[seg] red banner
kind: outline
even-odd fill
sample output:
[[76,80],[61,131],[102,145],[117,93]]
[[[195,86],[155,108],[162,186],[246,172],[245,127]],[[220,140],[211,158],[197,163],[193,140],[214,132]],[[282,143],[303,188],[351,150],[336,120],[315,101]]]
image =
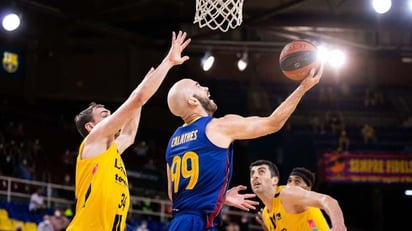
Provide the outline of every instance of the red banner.
[[326,182],[367,183],[412,183],[412,154],[347,154],[327,153],[323,155],[323,162],[325,178]]

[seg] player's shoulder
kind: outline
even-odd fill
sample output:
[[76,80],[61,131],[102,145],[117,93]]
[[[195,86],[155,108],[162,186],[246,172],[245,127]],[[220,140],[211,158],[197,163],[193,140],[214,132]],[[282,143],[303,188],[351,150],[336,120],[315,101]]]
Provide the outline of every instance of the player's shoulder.
[[288,185],[284,186],[279,186],[278,189],[279,187],[278,191],[280,195],[280,197],[287,198],[296,198],[301,197],[303,191],[304,193],[305,191],[305,190],[298,186],[291,186]]
[[213,117],[209,122],[207,125],[207,129],[215,132],[218,131],[223,131],[229,127],[230,127],[231,124],[236,116],[237,115],[230,114],[220,117]]
[[232,125],[232,120],[230,119],[230,115],[221,117],[217,118],[214,118],[207,124],[205,132],[210,141],[217,146],[227,148],[233,140],[233,139],[230,135],[231,130],[233,126]]
[[226,115],[219,117],[212,117],[214,118],[210,121],[217,124],[221,124],[222,125],[227,124],[236,120],[237,119],[243,118],[242,116],[235,114],[226,114]]

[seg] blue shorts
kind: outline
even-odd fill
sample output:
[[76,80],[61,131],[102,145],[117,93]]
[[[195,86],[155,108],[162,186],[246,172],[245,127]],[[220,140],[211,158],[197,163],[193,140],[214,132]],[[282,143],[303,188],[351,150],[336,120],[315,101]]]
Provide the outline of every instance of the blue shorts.
[[168,231],[217,231],[217,227],[210,228],[206,228],[206,221],[205,217],[204,217],[197,215],[185,213],[183,214],[176,214],[171,221],[168,226]]

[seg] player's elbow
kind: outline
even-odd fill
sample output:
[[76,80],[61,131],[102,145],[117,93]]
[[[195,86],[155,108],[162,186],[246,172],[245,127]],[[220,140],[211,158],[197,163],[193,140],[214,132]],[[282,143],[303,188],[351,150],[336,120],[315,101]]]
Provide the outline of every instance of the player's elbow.
[[272,134],[278,132],[283,126],[283,124],[275,123],[276,124],[271,124],[267,127],[269,128],[268,130],[268,134]]
[[252,129],[251,128],[251,132],[255,134],[253,137],[259,137],[273,134],[277,132],[282,128],[279,126],[269,124],[266,126],[256,127]]
[[275,133],[281,130],[284,125],[285,125],[286,121],[287,120],[280,120],[277,118],[274,119],[274,117],[269,117],[269,120],[266,120],[265,125],[268,129],[270,134],[271,133]]
[[325,209],[333,207],[339,206],[338,203],[338,201],[332,197],[328,195],[324,195],[322,199],[322,204],[324,205]]

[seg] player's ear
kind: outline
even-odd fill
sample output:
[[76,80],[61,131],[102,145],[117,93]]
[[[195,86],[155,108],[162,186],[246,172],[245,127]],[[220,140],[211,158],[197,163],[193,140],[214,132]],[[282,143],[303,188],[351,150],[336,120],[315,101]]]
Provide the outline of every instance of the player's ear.
[[91,122],[89,122],[84,125],[86,129],[86,130],[90,132],[94,126],[95,125]]
[[273,178],[272,176],[272,181],[273,185],[278,185],[279,181],[279,177],[275,176]]
[[192,96],[188,98],[187,101],[190,106],[194,106],[198,104],[199,102],[197,98]]

